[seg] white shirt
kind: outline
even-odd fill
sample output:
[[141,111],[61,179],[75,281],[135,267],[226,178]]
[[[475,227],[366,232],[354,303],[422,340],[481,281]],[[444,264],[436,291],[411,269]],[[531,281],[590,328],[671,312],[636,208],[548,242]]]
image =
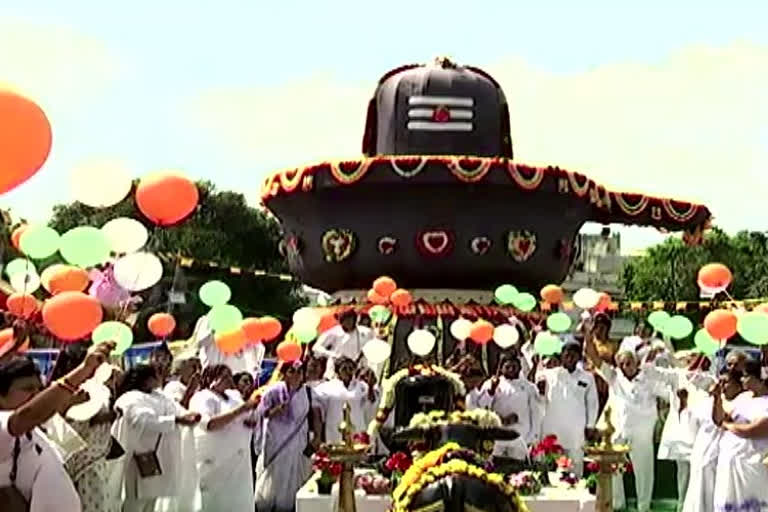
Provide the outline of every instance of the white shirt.
[[365,432],[368,426],[365,421],[365,399],[367,401],[368,387],[364,382],[354,379],[350,383],[349,389],[338,379],[333,379],[317,386],[315,390],[323,412],[325,427],[325,441],[329,443],[341,442],[341,435],[338,429],[343,420],[343,406],[348,403],[350,407],[350,417],[354,432]]
[[[81,512],[81,505],[79,497],[64,467],[63,462],[42,431],[35,429],[29,435],[19,437],[20,449],[16,482],[16,486],[26,499],[31,502],[33,493],[35,498],[30,512]],[[13,451],[16,440],[8,431],[8,422],[14,411],[2,410],[0,414],[0,487],[10,485],[10,474],[13,462]]]
[[603,361],[597,372],[608,383],[610,396],[609,401],[612,407],[612,418],[614,427],[619,435],[629,431],[635,426],[655,423],[657,416],[656,397],[666,398],[667,392],[664,383],[660,383],[651,376],[646,365],[631,381],[624,374],[607,363]]
[[321,335],[313,348],[313,352],[317,355],[328,358],[326,377],[330,379],[335,376],[334,363],[335,359],[346,357],[356,361],[361,357],[363,346],[369,341],[374,338],[374,333],[370,328],[358,325],[353,331],[348,333],[339,324]]
[[[537,376],[537,381],[545,381],[545,412],[543,421],[542,434],[556,434],[562,442],[566,442],[565,437],[574,437],[576,442],[583,441],[583,432],[585,428],[593,428],[597,420],[599,405],[597,390],[593,374],[577,367],[572,373],[563,367],[541,370]],[[564,436],[565,430],[574,435]]]
[[528,444],[538,437],[541,414],[540,401],[536,387],[527,380],[520,378],[511,380],[501,376],[495,393],[491,395],[490,391],[492,384],[492,380],[485,381],[481,389],[482,396],[479,401],[481,407],[491,409],[503,419],[513,414],[517,415],[517,422],[507,425],[519,434],[520,439]]
[[489,396],[487,391],[483,391],[481,387],[477,387],[469,391],[466,396],[465,401],[465,407],[467,411],[476,409],[485,408],[483,404],[490,404],[492,398]]
[[183,384],[180,380],[176,379],[168,382],[163,389],[163,393],[170,398],[177,402],[181,402],[185,395],[187,390],[187,386]]
[[249,345],[239,353],[230,355],[222,353],[218,348],[215,342],[215,335],[209,324],[207,316],[203,316],[198,321],[194,333],[195,341],[199,347],[199,357],[203,368],[219,364],[223,364],[229,367],[233,374],[243,372],[256,376],[260,373],[265,350],[264,346],[260,343]]

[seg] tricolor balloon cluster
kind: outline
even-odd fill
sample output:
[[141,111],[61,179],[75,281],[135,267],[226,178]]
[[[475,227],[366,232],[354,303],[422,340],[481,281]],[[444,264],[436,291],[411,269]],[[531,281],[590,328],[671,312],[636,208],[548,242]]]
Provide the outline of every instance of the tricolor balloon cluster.
[[207,282],[200,287],[198,294],[201,301],[210,308],[207,317],[209,326],[214,333],[216,345],[221,352],[227,355],[237,354],[250,345],[270,342],[276,339],[282,331],[282,326],[278,319],[269,316],[244,318],[242,312],[235,306],[229,303],[232,297],[232,292],[227,284],[218,280],[213,280]]

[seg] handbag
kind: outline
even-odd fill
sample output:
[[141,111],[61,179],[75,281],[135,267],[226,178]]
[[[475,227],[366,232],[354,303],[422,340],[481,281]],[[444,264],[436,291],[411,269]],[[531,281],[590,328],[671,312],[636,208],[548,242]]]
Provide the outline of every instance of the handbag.
[[158,436],[158,438],[153,451],[142,453],[134,453],[133,458],[137,467],[139,474],[141,478],[146,478],[163,475],[162,471],[157,453],[162,436],[162,434]]
[[3,503],[3,512],[29,512],[30,505],[23,493],[15,485],[18,468],[18,462],[21,450],[20,439],[17,437],[15,441],[13,452],[13,459],[12,468],[10,474],[10,485],[2,487],[0,487],[0,503]]
[[111,436],[109,450],[105,458],[105,459],[110,461],[118,459],[124,455],[125,451],[121,445],[117,440],[117,439]]
[[314,431],[314,420],[312,406],[312,401],[311,390],[308,386],[304,386],[306,391],[308,400],[308,405],[309,407],[307,417],[308,428],[307,435],[307,443],[303,451],[304,456],[310,458],[315,453],[315,449],[311,442],[311,437]]

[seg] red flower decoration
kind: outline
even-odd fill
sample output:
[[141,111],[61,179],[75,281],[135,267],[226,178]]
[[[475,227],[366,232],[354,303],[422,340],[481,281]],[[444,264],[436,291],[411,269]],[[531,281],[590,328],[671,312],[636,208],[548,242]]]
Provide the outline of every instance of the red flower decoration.
[[352,435],[352,439],[353,443],[358,444],[370,445],[370,436],[365,432],[360,432]]
[[408,470],[412,464],[412,460],[408,455],[403,452],[396,452],[395,454],[391,455],[385,464],[386,469],[391,472],[395,472],[395,471],[403,473]]

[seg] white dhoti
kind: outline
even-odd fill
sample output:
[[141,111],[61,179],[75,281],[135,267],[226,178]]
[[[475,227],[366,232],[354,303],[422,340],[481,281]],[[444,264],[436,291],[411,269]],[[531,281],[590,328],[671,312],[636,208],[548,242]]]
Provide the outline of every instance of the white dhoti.
[[[654,482],[654,466],[655,460],[654,453],[653,438],[655,423],[643,422],[630,424],[623,434],[614,436],[614,442],[630,444],[630,450],[629,457],[633,467],[637,499],[637,512],[649,512],[652,498]],[[623,479],[622,475],[618,474],[613,477],[613,504],[614,510],[620,510],[626,507]]]

